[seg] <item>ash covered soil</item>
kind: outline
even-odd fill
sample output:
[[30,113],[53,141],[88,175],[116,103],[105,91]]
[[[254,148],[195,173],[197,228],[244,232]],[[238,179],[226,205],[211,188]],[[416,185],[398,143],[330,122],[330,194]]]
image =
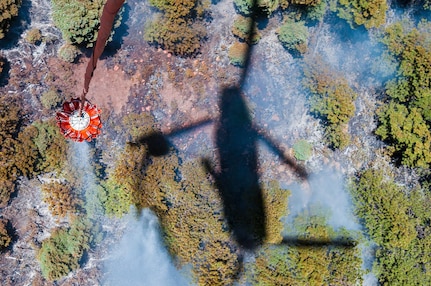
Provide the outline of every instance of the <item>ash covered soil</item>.
[[[117,31],[122,40],[110,44],[99,62],[90,86],[88,99],[103,110],[102,120],[110,118],[121,120],[122,116],[131,113],[152,113],[164,134],[195,124],[199,126],[171,139],[183,158],[213,157],[215,152],[213,129],[215,124],[198,125],[201,121],[209,119],[216,123],[219,114],[218,105],[221,88],[237,84],[243,70],[229,64],[228,48],[235,40],[230,30],[235,14],[235,10],[231,1],[223,0],[211,6],[212,21],[207,23],[208,38],[197,56],[190,58],[177,57],[168,52],[148,45],[142,36],[144,23],[152,13],[147,5],[138,1],[129,1],[129,17],[124,20],[126,26],[122,32]],[[309,115],[304,90],[302,86],[300,64],[280,44],[275,33],[278,19],[271,18],[260,41],[253,49],[251,63],[244,90],[251,116],[260,133],[265,134],[287,156],[292,156],[291,146],[300,139],[306,139],[313,144],[313,156],[305,165],[310,172],[317,172],[325,168],[333,168],[344,174],[352,174],[376,156],[374,151],[379,145],[372,133],[375,124],[373,116],[375,98],[369,88],[360,89],[356,107],[356,116],[352,121],[351,132],[354,143],[342,152],[329,150],[323,143],[323,132],[317,120]],[[25,104],[22,108],[29,122],[42,118],[54,117],[55,113],[44,110],[40,102],[40,95],[53,85],[62,91],[65,100],[79,96],[82,90],[84,73],[90,51],[86,50],[76,63],[66,63],[57,57],[57,50],[62,44],[61,34],[52,24],[49,0],[23,1],[32,22],[27,22],[22,34],[15,37],[15,44],[4,48],[3,53],[10,63],[9,76],[6,84],[1,88],[7,93],[21,93],[25,99]],[[16,238],[12,246],[0,255],[1,285],[52,285],[42,278],[34,246],[39,246],[53,228],[68,223],[53,218],[41,198],[41,183],[45,178],[36,178],[32,180],[21,179],[18,190],[8,207],[2,209],[2,216],[11,220]],[[100,245],[89,253],[84,267],[71,274],[53,285],[98,285],[103,274],[103,263],[109,256],[110,247],[117,242],[124,228],[122,220],[102,217],[105,238]],[[294,173],[268,147],[263,140],[259,146],[259,165],[262,179],[277,179],[285,187],[296,181]],[[317,40],[311,41],[309,49],[325,54],[333,53],[333,37],[328,26],[322,25],[311,30]],[[114,124],[105,124],[100,137],[95,144],[99,148],[118,148],[112,140]],[[38,45],[31,45],[24,40],[25,32],[32,28],[39,28],[48,40]],[[353,79],[357,70],[348,75]],[[355,64],[355,58],[346,60]]]

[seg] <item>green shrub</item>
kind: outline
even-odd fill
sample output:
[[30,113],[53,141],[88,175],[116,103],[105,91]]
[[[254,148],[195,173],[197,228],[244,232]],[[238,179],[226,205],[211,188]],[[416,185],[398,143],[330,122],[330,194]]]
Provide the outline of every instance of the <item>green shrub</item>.
[[[257,26],[256,22],[254,22],[252,27],[252,21],[253,21],[251,17],[245,17],[241,15],[238,15],[233,24],[232,31],[233,34],[240,39],[249,43],[250,44],[254,44],[258,42],[260,40],[261,36],[257,28]],[[252,34],[249,41],[250,28],[254,29],[253,30]]]
[[202,42],[206,37],[206,29],[203,23],[203,17],[205,12],[209,5],[209,2],[205,0],[188,0],[176,1],[172,0],[162,1],[154,1],[149,2],[155,7],[159,9],[162,13],[158,15],[151,21],[147,23],[144,29],[144,39],[150,43],[159,46],[164,49],[168,50],[175,54],[183,56],[189,56],[197,53],[200,48]]
[[291,20],[288,20],[277,30],[278,38],[281,43],[287,50],[295,52],[299,52],[301,54],[305,53],[307,48],[308,34],[309,36],[308,29],[305,25],[305,22],[303,21],[296,22]]
[[72,271],[76,270],[80,265],[80,261],[85,252],[90,248],[91,238],[88,223],[80,219],[76,219],[69,228],[58,228],[53,231],[50,237],[44,240],[37,254],[37,257],[40,263],[42,274],[45,278],[51,281],[57,280],[67,275]]
[[431,230],[428,219],[431,217],[430,198],[428,186],[423,189],[415,188],[407,188],[394,181],[393,170],[380,167],[366,170],[360,173],[354,183],[352,192],[358,217],[363,221],[369,236],[376,244],[373,271],[381,285],[431,285],[431,276],[426,274],[431,270],[430,253],[429,243],[431,238],[429,234]]
[[37,164],[37,169],[44,172],[61,172],[66,161],[67,157],[67,143],[64,137],[61,133],[54,119],[51,119],[47,121],[37,121],[32,124],[37,130],[36,136],[32,138],[37,148],[38,153]]
[[0,39],[4,38],[9,29],[10,23],[12,19],[18,15],[22,2],[22,0],[4,0],[0,1]]
[[0,55],[0,77],[2,74],[3,70],[3,66],[6,64],[7,60],[7,59]]
[[66,43],[60,47],[58,51],[58,56],[62,59],[67,62],[74,62],[76,59],[80,54],[80,53],[79,49],[75,46],[71,44],[67,43]]
[[310,105],[311,112],[320,117],[323,121],[326,129],[325,136],[329,144],[333,148],[344,149],[350,142],[350,136],[348,132],[348,124],[355,112],[355,106],[354,102],[357,95],[349,85],[346,79],[337,73],[322,62],[319,58],[307,60],[307,66],[304,68],[305,78],[304,82],[311,92]]
[[48,204],[48,207],[52,215],[62,218],[68,215],[76,215],[83,203],[69,184],[56,182],[52,182],[50,183],[46,183],[42,185],[43,201]]
[[312,21],[321,21],[323,18],[327,8],[327,2],[322,0],[323,1],[318,1],[320,2],[315,5],[311,5],[306,8],[306,13],[307,11],[306,18],[307,20]]
[[42,39],[42,35],[40,29],[34,28],[27,32],[26,37],[25,36],[26,41],[32,44],[36,44],[40,43]]
[[19,131],[22,113],[21,112],[20,103],[16,98],[1,94],[0,97],[0,121],[0,140],[1,144],[0,149],[1,154],[0,159],[0,207],[5,207],[9,201],[11,193],[15,192],[15,182],[19,175],[15,162],[20,159],[16,157],[15,150],[18,144],[17,145],[16,137]]
[[398,63],[395,77],[386,83],[386,92],[388,96],[386,104],[382,105],[378,112],[379,125],[375,133],[390,145],[388,149],[402,164],[412,167],[428,167],[431,162],[430,152],[431,148],[431,110],[431,89],[430,85],[431,77],[431,44],[429,40],[431,27],[430,23],[422,22],[417,28],[407,27],[400,23],[389,26],[385,31],[382,41],[387,47],[389,54],[394,62]]
[[228,58],[229,56],[230,63],[236,66],[242,67],[244,66],[249,47],[247,43],[235,42],[229,49]]
[[302,140],[299,140],[293,145],[294,155],[297,160],[300,160],[305,161],[309,159],[312,154],[312,145],[305,140],[304,139],[300,139]]
[[52,0],[52,15],[54,23],[61,31],[64,39],[69,43],[75,45],[84,45],[88,47],[91,47],[95,41],[97,36],[97,32],[99,25],[99,21],[102,11],[105,0],[83,1],[77,0]]
[[[279,6],[279,1],[277,0],[256,0],[257,7],[257,11],[258,11],[265,14],[269,17]],[[252,13],[252,6],[254,2],[254,0],[234,0],[234,4],[237,10],[242,14],[246,16],[250,16]]]
[[251,277],[251,285],[360,285],[362,281],[361,261],[360,256],[360,249],[353,247],[341,247],[325,245],[313,245],[313,242],[330,242],[332,238],[349,235],[346,231],[341,229],[336,232],[331,226],[327,225],[325,217],[304,212],[298,215],[290,226],[294,233],[299,233],[298,239],[305,242],[311,242],[308,246],[291,244],[265,245],[259,249],[256,255],[255,263],[251,267],[253,275]]
[[59,105],[62,101],[62,99],[60,95],[56,90],[52,89],[50,89],[42,94],[40,98],[42,105],[45,109],[50,109],[58,107]]
[[339,17],[346,20],[352,27],[364,25],[367,29],[369,28],[378,27],[385,23],[386,18],[385,17],[388,6],[386,0],[372,0],[368,1],[356,0],[339,0],[337,8],[332,9],[338,12]]
[[10,234],[7,228],[8,221],[4,219],[0,219],[0,250],[2,250],[6,248],[10,245],[12,239]]

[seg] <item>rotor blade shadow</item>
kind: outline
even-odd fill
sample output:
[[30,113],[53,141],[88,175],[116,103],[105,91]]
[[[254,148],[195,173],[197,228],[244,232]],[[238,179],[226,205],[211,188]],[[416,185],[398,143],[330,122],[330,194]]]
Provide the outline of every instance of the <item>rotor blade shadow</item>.
[[280,157],[283,163],[289,165],[290,167],[300,179],[305,181],[307,180],[309,176],[305,168],[297,163],[297,160],[290,156],[286,154],[286,152],[282,150],[282,148],[260,128],[254,127],[258,135],[259,139],[261,139],[270,149],[274,154]]
[[334,247],[347,248],[351,248],[357,246],[357,242],[350,238],[342,237],[330,239],[324,239],[306,238],[302,238],[295,236],[285,236],[280,244],[281,245],[293,246],[302,248],[323,247],[330,246]]

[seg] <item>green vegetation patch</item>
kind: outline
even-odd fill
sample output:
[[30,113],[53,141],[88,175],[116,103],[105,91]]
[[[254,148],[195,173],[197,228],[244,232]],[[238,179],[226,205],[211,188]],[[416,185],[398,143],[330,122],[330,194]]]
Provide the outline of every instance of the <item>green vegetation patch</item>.
[[[257,24],[253,21],[251,17],[245,17],[241,15],[238,15],[235,20],[233,24],[232,31],[233,34],[241,40],[244,41],[248,42],[250,44],[254,44],[258,42],[260,40],[261,36],[257,28]],[[250,29],[254,29],[251,36],[249,40]]]
[[339,17],[346,20],[350,24],[352,28],[363,25],[367,29],[380,26],[385,23],[386,19],[386,12],[388,8],[387,0],[371,0],[367,1],[357,0],[339,0],[337,1],[332,1],[332,10],[337,11]]
[[183,56],[189,56],[198,52],[201,46],[201,42],[205,40],[206,36],[206,29],[203,20],[204,15],[209,6],[209,1],[203,0],[185,0],[177,1],[171,0],[163,1],[151,0],[150,4],[161,11],[153,20],[147,23],[144,29],[144,39],[150,43],[172,52],[175,54]]
[[379,125],[375,133],[389,144],[389,150],[401,163],[410,167],[428,167],[431,162],[431,135],[430,130],[431,126],[431,45],[429,39],[430,23],[419,23],[418,28],[410,28],[399,22],[388,27],[385,31],[382,41],[387,46],[388,52],[394,62],[398,63],[395,78],[386,83],[387,102],[378,111]]
[[48,204],[48,207],[52,214],[53,215],[62,218],[68,215],[70,216],[77,215],[78,212],[83,203],[74,191],[72,187],[68,183],[50,182],[42,185],[43,200]]
[[228,56],[231,64],[236,65],[234,66],[244,67],[249,47],[248,43],[236,42],[229,48]]
[[292,244],[270,245],[263,246],[257,254],[255,264],[251,267],[254,274],[252,277],[252,285],[356,285],[361,283],[362,279],[360,252],[359,247],[343,247],[332,245],[313,245],[313,242],[329,242],[337,236],[335,235],[347,237],[349,233],[343,229],[336,232],[330,226],[326,224],[326,220],[323,215],[312,214],[305,212],[299,215],[290,227],[290,230],[295,230],[295,233],[299,233],[298,239],[305,242],[310,242],[310,245],[296,245],[292,240]]
[[294,155],[297,160],[305,161],[309,159],[312,154],[312,146],[310,143],[303,139],[296,141],[295,144],[293,146]]
[[57,280],[67,275],[72,271],[76,270],[80,266],[80,261],[85,252],[90,248],[91,237],[88,223],[81,219],[78,219],[73,222],[71,226],[67,228],[58,228],[53,231],[50,237],[44,240],[38,252],[37,257],[40,263],[42,274],[45,278],[51,281]]
[[98,27],[99,27],[99,21],[102,11],[105,0],[83,1],[77,0],[52,0],[52,15],[54,23],[61,31],[64,39],[70,44],[79,45],[84,45],[90,48],[96,40]]
[[304,21],[295,21],[288,19],[277,31],[278,38],[281,43],[287,50],[295,52],[299,52],[301,54],[305,53],[307,49],[307,44],[309,33]]
[[322,118],[326,128],[325,133],[326,140],[332,148],[344,149],[350,142],[350,136],[348,132],[348,124],[355,112],[355,106],[354,102],[357,96],[356,92],[350,87],[346,79],[332,69],[319,58],[315,58],[306,62],[304,70],[305,76],[305,84],[309,89],[311,93],[310,102],[310,106],[311,112]]
[[380,168],[364,170],[354,184],[353,193],[356,206],[356,211],[359,217],[364,220],[366,227],[371,238],[377,245],[373,270],[381,285],[429,285],[431,281],[431,265],[430,258],[431,228],[428,221],[431,216],[431,203],[428,187],[423,190],[416,188],[409,191],[397,184],[389,171]]
[[11,234],[10,233],[7,228],[8,221],[5,219],[0,219],[0,250],[2,250],[8,247],[10,244],[12,240]]
[[19,10],[21,6],[22,2],[22,0],[1,0],[0,3],[0,39],[4,38],[9,29],[11,21],[14,17],[18,16]]

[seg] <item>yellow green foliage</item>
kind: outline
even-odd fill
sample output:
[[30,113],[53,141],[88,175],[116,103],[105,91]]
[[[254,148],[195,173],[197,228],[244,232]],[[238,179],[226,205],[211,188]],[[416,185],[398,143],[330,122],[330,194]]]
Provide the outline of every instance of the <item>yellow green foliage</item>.
[[42,104],[43,107],[48,110],[57,107],[61,103],[63,98],[60,95],[55,89],[52,88],[48,90],[41,95],[40,100]]
[[[203,166],[196,162],[188,162],[180,167],[177,155],[172,154],[161,157],[148,157],[147,149],[144,145],[136,146],[128,144],[120,158],[109,182],[112,186],[108,191],[108,204],[107,211],[121,215],[129,210],[130,205],[134,205],[138,208],[150,207],[158,214],[170,252],[175,256],[181,265],[192,264],[199,285],[223,285],[233,283],[236,274],[240,266],[236,247],[230,237],[230,232],[226,228],[223,213],[223,208],[217,190],[209,179]],[[278,184],[274,182],[266,185],[263,189],[267,219],[267,242],[278,243],[282,240],[281,233],[283,226],[280,220],[286,211],[289,192],[279,188]]]
[[364,25],[367,29],[369,28],[378,27],[385,23],[386,18],[385,17],[388,6],[386,0],[372,0],[368,1],[356,0],[338,0],[338,4],[336,9],[339,17],[345,19],[352,27],[357,26]]
[[174,0],[151,0],[150,4],[159,9],[162,13],[158,15],[155,19],[146,25],[144,33],[144,39],[150,43],[155,44],[178,55],[186,56],[195,54],[200,48],[201,42],[206,38],[206,30],[203,21],[204,14],[210,3],[205,0],[182,0],[178,1]]
[[39,157],[37,162],[37,166],[38,170],[45,172],[54,172],[52,171],[60,172],[62,170],[67,158],[67,142],[64,137],[60,132],[60,130],[57,125],[54,118],[44,121],[37,121],[32,124],[37,130],[37,135],[33,139],[39,153]]
[[282,217],[287,215],[288,199],[289,194],[290,196],[290,191],[285,190],[281,189],[277,181],[273,181],[263,185],[265,186],[262,189],[264,204],[266,220],[266,236],[265,243],[277,244],[281,242],[283,238],[281,234],[283,230],[283,222],[281,221]]
[[427,167],[431,162],[431,141],[430,125],[431,119],[431,45],[429,40],[431,25],[423,22],[419,24],[417,28],[407,28],[401,23],[393,24],[386,29],[382,41],[387,47],[389,54],[398,65],[395,78],[386,83],[386,93],[388,97],[388,102],[380,108],[378,113],[379,123],[376,133],[391,146],[389,150],[399,159],[402,164],[412,167]]
[[304,21],[295,21],[289,18],[277,31],[277,35],[279,40],[283,46],[289,51],[298,52],[299,54],[303,54],[306,52],[307,48],[308,37],[309,33]]
[[21,114],[18,102],[15,98],[9,97],[1,93],[0,98],[0,176],[0,207],[4,207],[8,203],[11,193],[13,193],[15,188],[15,182],[19,175],[19,171],[15,164],[17,161],[16,152],[17,142],[16,138],[19,130],[21,119]]
[[37,259],[39,260],[43,276],[50,281],[55,281],[67,275],[79,267],[80,260],[84,254],[90,247],[91,240],[92,238],[89,231],[90,227],[88,222],[81,218],[76,218],[69,228],[58,228],[53,231],[50,237],[42,241],[42,245],[37,254]]
[[319,5],[322,0],[291,0],[291,3],[297,5],[309,5],[314,6]]
[[343,230],[336,232],[329,226],[327,225],[324,217],[320,215],[311,215],[307,213],[301,213],[294,221],[290,228],[299,234],[298,239],[310,243],[308,246],[300,245],[268,245],[263,247],[257,254],[255,264],[253,267],[254,275],[252,283],[254,285],[355,285],[361,282],[361,267],[360,250],[355,247],[338,247],[334,245],[318,245],[319,242],[329,242],[337,235],[343,235]]
[[34,29],[29,30],[26,35],[25,37],[26,41],[32,44],[37,44],[41,42],[42,38],[41,30],[37,28],[32,28]]
[[0,39],[4,38],[9,28],[11,20],[15,17],[18,16],[20,5],[21,7],[22,1],[20,0],[1,0],[0,3]]
[[354,186],[353,193],[359,217],[363,219],[369,235],[378,245],[373,270],[382,285],[427,285],[431,283],[431,277],[430,273],[431,267],[430,255],[431,237],[431,228],[429,224],[429,218],[431,214],[431,198],[428,190],[412,189],[408,195],[405,188],[397,185],[389,171],[380,168],[367,170],[361,173]]
[[8,233],[7,227],[8,221],[4,219],[0,219],[0,250],[2,250],[10,245],[12,239],[9,232]]
[[53,182],[49,183],[42,184],[43,200],[47,203],[52,215],[62,218],[68,215],[75,215],[78,211],[83,202],[79,198],[74,189],[67,183]]
[[258,0],[255,2],[252,0],[234,0],[235,7],[240,13],[241,14],[248,16],[252,14],[252,7],[254,3],[256,3],[258,11],[263,13],[267,15],[269,17],[279,6],[279,0]]
[[[233,24],[232,31],[233,34],[241,40],[244,41],[248,42],[250,44],[254,44],[258,42],[260,40],[261,36],[258,30],[256,22],[253,22],[252,18],[250,17],[245,17],[241,15],[238,15],[235,20]],[[253,29],[252,35],[250,37],[250,29]]]
[[230,63],[236,66],[243,67],[245,63],[247,53],[249,49],[249,45],[246,43],[238,42],[234,42],[229,49],[228,58],[229,56]]
[[81,1],[83,0],[52,0],[52,7],[53,13],[52,15],[54,23],[61,31],[64,39],[71,44],[77,44],[86,45],[87,47],[91,47],[95,41],[97,36],[97,31],[99,26],[99,22],[105,0]]
[[350,143],[350,136],[348,132],[348,124],[355,112],[355,106],[354,102],[357,95],[349,85],[346,79],[332,69],[319,58],[308,61],[304,69],[305,77],[305,84],[309,89],[311,93],[310,104],[310,110],[324,120],[326,127],[325,135],[327,140],[331,147],[343,149]]

